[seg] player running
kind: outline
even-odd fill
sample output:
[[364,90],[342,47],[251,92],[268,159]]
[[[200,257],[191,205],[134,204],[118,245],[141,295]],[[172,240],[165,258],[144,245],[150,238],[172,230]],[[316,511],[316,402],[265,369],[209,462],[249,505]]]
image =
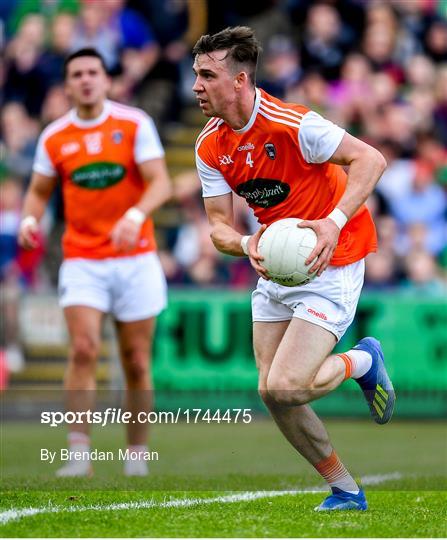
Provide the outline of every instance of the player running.
[[[59,294],[69,332],[70,346],[65,382],[68,410],[82,411],[94,408],[95,371],[101,339],[101,326],[105,314],[110,312],[115,320],[127,390],[127,408],[134,413],[151,410],[151,382],[149,366],[155,318],[166,306],[166,283],[157,254],[151,214],[170,197],[171,189],[162,147],[153,121],[143,111],[107,100],[106,95],[110,86],[103,59],[94,49],[83,49],[70,55],[65,62],[65,85],[67,94],[73,101],[74,109],[44,129],[38,144],[31,183],[25,198],[19,240],[23,248],[35,248],[35,235],[49,199],[58,181],[62,184],[66,224],[63,245],[64,258],[59,277]],[[142,458],[147,450],[147,425],[138,423],[129,423],[127,433],[128,448]],[[90,446],[88,424],[71,425],[68,439],[70,450],[88,453]],[[88,459],[69,462],[57,472],[57,476],[86,476],[92,473]],[[147,474],[147,464],[143,458],[125,462],[125,475],[142,476]]]
[[[284,436],[316,469],[329,484],[333,492],[316,510],[366,510],[367,504],[364,493],[335,453],[323,424],[307,403],[332,391],[348,378],[353,377],[363,390],[374,420],[382,425],[391,419],[395,398],[394,390],[385,368],[380,342],[371,337],[362,339],[355,348],[343,354],[331,354],[336,342],[343,336],[353,319],[363,283],[365,255],[376,250],[376,235],[373,220],[364,204],[387,165],[379,152],[304,106],[282,102],[255,86],[257,59],[261,49],[252,30],[246,27],[235,27],[200,37],[193,50],[196,79],[193,89],[203,113],[211,118],[198,137],[196,145],[196,163],[202,185],[205,208],[212,228],[212,240],[218,251],[235,256],[248,255],[253,267],[261,277],[252,298],[254,349],[259,375],[259,392]],[[317,260],[308,268],[318,276],[307,285],[288,288],[269,281],[257,248],[259,239],[267,225],[277,220],[292,217],[305,219],[299,226],[313,228],[319,241],[307,262]],[[242,237],[233,227],[232,191],[245,198],[262,226],[254,235]],[[347,176],[340,165],[350,166]]]

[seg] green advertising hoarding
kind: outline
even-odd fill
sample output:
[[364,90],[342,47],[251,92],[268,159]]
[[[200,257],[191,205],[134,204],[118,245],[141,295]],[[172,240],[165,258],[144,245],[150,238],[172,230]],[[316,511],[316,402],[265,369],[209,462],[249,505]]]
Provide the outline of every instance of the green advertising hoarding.
[[[244,291],[188,290],[172,290],[169,307],[159,318],[154,355],[154,375],[158,407],[163,408],[174,406],[205,406],[215,408],[231,406],[250,406],[262,410],[262,405],[257,395],[257,373],[252,351],[252,339],[250,294]],[[370,295],[364,294],[359,305],[355,322],[336,349],[347,350],[362,337],[371,334],[381,340],[389,371],[397,391],[396,415],[403,417],[441,417],[447,415],[447,304],[445,299],[423,299],[407,295]],[[347,381],[334,392],[313,404],[320,414],[360,416],[368,415],[368,410],[354,381]]]

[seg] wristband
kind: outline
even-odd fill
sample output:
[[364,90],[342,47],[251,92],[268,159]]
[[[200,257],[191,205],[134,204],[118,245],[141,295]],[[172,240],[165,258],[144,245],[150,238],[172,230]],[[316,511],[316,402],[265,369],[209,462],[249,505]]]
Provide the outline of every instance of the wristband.
[[333,221],[337,226],[340,230],[344,227],[348,220],[347,216],[340,209],[336,207],[327,217]]
[[245,235],[247,236],[242,236],[240,244],[244,254],[248,256],[249,252],[248,249],[248,245],[249,239],[252,237],[249,235]]
[[27,227],[37,228],[38,224],[36,217],[32,215],[28,215],[22,219],[20,225],[20,229],[24,229],[22,228]]
[[143,211],[136,207],[132,207],[128,209],[124,215],[125,218],[133,222],[138,225],[142,225],[145,220],[146,220],[146,216],[144,212]]

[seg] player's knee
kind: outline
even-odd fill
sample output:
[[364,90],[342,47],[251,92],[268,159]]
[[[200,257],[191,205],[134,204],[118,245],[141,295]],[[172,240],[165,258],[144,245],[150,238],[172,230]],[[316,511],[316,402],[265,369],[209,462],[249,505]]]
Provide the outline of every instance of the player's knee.
[[96,359],[99,354],[99,350],[100,344],[93,339],[87,336],[79,336],[74,339],[72,345],[72,352],[71,359],[74,365],[79,368],[91,367],[94,363]]
[[147,351],[137,350],[130,350],[123,356],[124,369],[128,383],[133,384],[137,384],[148,376],[148,369],[149,359]]
[[285,406],[295,406],[307,404],[311,399],[311,390],[310,385],[305,384],[301,381],[297,381],[288,377],[280,376],[273,376],[268,378],[267,385],[267,390],[270,397],[277,404]]

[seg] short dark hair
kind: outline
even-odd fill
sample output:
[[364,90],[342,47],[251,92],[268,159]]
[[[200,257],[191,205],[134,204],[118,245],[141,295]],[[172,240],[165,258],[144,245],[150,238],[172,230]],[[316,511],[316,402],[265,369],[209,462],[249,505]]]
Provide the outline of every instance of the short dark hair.
[[68,64],[76,58],[83,57],[94,57],[99,59],[101,64],[103,68],[106,73],[108,72],[103,56],[94,48],[82,48],[72,53],[65,58],[63,66],[63,76],[65,81],[67,73]]
[[234,27],[229,27],[213,35],[204,35],[198,40],[193,49],[193,55],[208,54],[215,51],[224,50],[228,50],[228,55],[224,58],[229,58],[234,64],[238,65],[245,64],[248,68],[248,73],[253,86],[256,82],[256,73],[258,58],[262,49],[251,28],[244,26],[238,26]]

